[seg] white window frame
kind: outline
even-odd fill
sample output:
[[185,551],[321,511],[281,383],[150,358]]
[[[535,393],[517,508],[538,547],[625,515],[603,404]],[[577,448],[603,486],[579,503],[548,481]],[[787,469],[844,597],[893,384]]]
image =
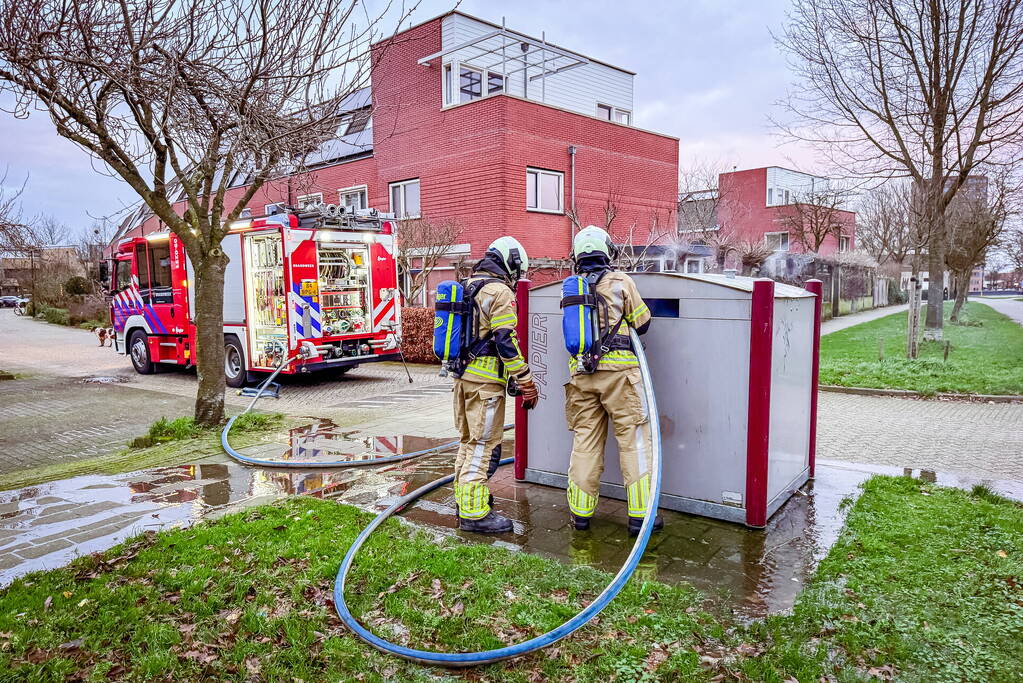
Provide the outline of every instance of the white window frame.
[[764,232],[764,242],[770,246],[771,242],[770,238],[784,235],[784,246],[773,247],[774,252],[787,252],[791,245],[790,236],[788,231],[777,231],[773,232]]
[[[319,192],[315,193],[312,193],[296,196],[296,203],[299,209],[304,209],[311,204],[314,206],[323,203],[323,192]],[[312,202],[308,200],[316,200]]]
[[[442,78],[442,107],[448,107],[465,104],[492,96],[508,93],[508,76],[500,70],[480,67],[454,60],[443,64],[441,72]],[[479,73],[481,77],[481,97],[464,102],[460,101],[460,84],[461,72],[462,68]],[[502,76],[502,90],[490,92],[489,79],[492,74]],[[448,79],[450,74],[450,89]]]
[[[597,102],[595,117],[601,120],[617,123],[622,125],[631,126],[632,112],[631,110],[621,108],[601,102]],[[608,116],[606,117],[603,115],[602,110],[607,110]],[[625,121],[621,120],[624,115]]]
[[[704,274],[704,265],[705,261],[703,257],[697,257],[689,256],[685,258],[683,266],[683,273],[690,274]],[[691,271],[689,267],[691,263],[695,263],[697,267],[696,271]]]
[[285,202],[276,202],[278,203],[266,204],[264,207],[264,215],[276,215],[287,211]]
[[842,235],[839,235],[839,252],[845,252],[849,250],[851,242],[850,237]]
[[[540,168],[526,167],[526,181],[528,186],[529,178],[530,174],[537,174],[536,208],[528,206],[528,189],[527,192],[527,198],[526,211],[551,214],[564,214],[564,172],[550,170]],[[543,203],[541,196],[541,190],[542,184],[539,179],[543,175],[556,175],[559,179],[559,195],[558,202],[560,209],[556,210],[540,208]]]
[[[388,199],[390,206],[390,210],[398,219],[409,218],[420,218],[422,209],[422,188],[420,178],[413,178],[407,180],[389,183],[388,188]],[[420,199],[420,213],[414,215],[410,214],[405,214],[404,211],[406,201],[404,187],[413,184],[419,185]],[[393,189],[396,187],[402,187],[401,197],[402,211],[398,211],[398,207],[393,206]]]
[[348,194],[361,193],[364,201],[360,203],[365,205],[357,208],[368,209],[368,186],[364,184],[363,185],[359,185],[338,189],[338,202],[339,206],[345,206],[344,196]]

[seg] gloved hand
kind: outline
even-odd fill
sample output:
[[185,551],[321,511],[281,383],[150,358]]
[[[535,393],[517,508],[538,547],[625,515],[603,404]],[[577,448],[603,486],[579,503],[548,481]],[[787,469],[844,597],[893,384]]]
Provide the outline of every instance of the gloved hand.
[[522,400],[522,406],[525,410],[529,410],[535,407],[539,398],[539,392],[533,380],[519,380],[518,385]]

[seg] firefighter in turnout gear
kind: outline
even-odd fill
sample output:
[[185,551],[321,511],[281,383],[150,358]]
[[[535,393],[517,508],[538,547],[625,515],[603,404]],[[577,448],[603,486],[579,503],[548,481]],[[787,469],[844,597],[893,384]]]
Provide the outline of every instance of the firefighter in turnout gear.
[[460,377],[454,380],[454,413],[456,426],[460,433],[460,444],[455,464],[455,494],[461,530],[482,533],[498,533],[512,530],[511,520],[491,510],[492,499],[487,482],[496,470],[500,459],[504,428],[506,390],[511,386],[511,390],[522,395],[524,407],[530,410],[538,401],[538,392],[519,346],[515,330],[517,323],[513,285],[528,268],[528,258],[524,248],[516,239],[506,236],[498,239],[489,246],[482,260],[475,265],[471,276],[462,283],[467,291],[474,291],[468,336],[469,358]]
[[[587,530],[597,504],[600,481],[604,466],[604,450],[609,422],[619,445],[620,464],[628,499],[628,526],[630,534],[637,534],[647,511],[652,459],[652,443],[638,360],[632,349],[628,328],[632,327],[641,335],[649,328],[651,315],[631,277],[612,268],[611,260],[616,250],[607,232],[597,226],[588,226],[577,234],[573,242],[573,256],[576,272],[595,285],[595,293],[602,303],[597,309],[599,337],[596,341],[602,353],[594,368],[592,359],[588,367],[576,356],[571,357],[571,378],[565,386],[566,400],[565,412],[569,428],[574,434],[568,478],[568,501],[576,530]],[[655,521],[654,530],[664,527],[659,515]]]

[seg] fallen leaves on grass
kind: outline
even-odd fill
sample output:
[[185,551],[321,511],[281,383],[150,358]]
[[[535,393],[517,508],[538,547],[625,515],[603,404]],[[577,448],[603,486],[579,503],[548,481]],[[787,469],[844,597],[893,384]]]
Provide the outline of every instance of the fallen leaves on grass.
[[378,599],[382,599],[385,595],[392,594],[409,585],[425,573],[420,570],[412,572],[407,576],[399,580],[383,591],[378,594]]
[[671,656],[671,652],[662,644],[656,643],[648,653],[644,663],[646,670],[650,672],[656,671]]
[[869,676],[882,680],[889,681],[895,678],[896,671],[894,666],[890,665],[886,665],[878,667],[870,667],[867,672]]

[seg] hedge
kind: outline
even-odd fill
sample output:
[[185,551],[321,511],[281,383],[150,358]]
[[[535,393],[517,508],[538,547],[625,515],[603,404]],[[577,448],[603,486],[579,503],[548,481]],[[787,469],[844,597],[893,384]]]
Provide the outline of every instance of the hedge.
[[402,324],[402,349],[406,359],[411,362],[436,364],[440,363],[433,352],[434,312],[432,308],[403,307],[401,312]]
[[52,324],[65,325],[71,325],[70,312],[66,309],[40,305],[35,313],[35,318],[41,318]]

